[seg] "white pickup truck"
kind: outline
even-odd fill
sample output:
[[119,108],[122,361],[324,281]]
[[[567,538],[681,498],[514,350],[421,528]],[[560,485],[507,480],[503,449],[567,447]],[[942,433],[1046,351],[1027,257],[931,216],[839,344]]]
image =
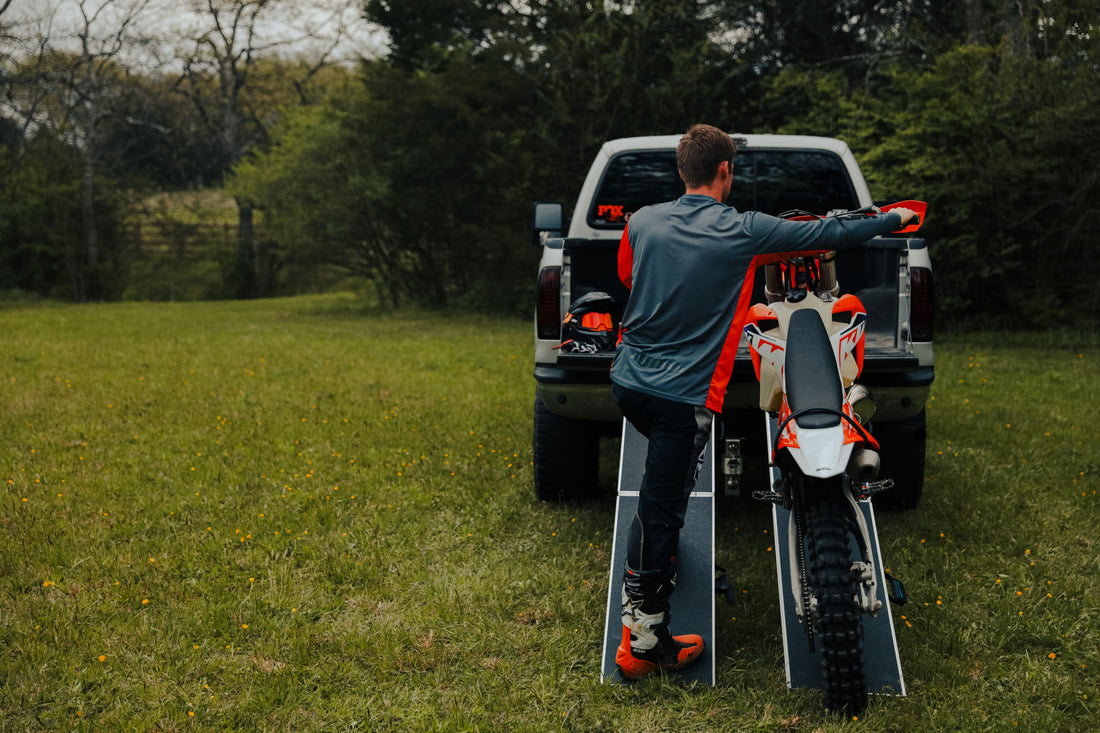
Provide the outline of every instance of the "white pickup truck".
[[[584,499],[598,491],[600,437],[618,435],[622,417],[611,395],[609,371],[614,355],[614,333],[629,293],[617,277],[616,254],[622,231],[632,212],[645,205],[671,200],[684,193],[674,158],[679,135],[615,139],[604,144],[588,172],[571,217],[566,219],[561,203],[535,203],[533,241],[542,251],[537,288],[535,335],[534,467],[536,495],[543,500]],[[864,369],[858,381],[870,389],[876,406],[872,430],[881,445],[882,476],[894,479],[894,488],[876,496],[876,505],[897,510],[916,506],[924,484],[925,406],[934,375],[932,269],[927,247],[923,239],[879,236],[860,248],[838,252],[837,269],[841,291],[858,295],[868,312]],[[872,198],[856,160],[845,143],[832,138],[774,135],[735,135],[738,149],[729,204],[740,210],[757,210],[776,215],[796,209],[819,215],[872,205]],[[765,482],[766,450],[757,384],[746,345],[741,343],[722,414],[723,444],[714,452],[728,489]],[[573,339],[586,311],[599,311],[586,334],[603,338]],[[762,276],[757,276],[757,302],[764,302]]]

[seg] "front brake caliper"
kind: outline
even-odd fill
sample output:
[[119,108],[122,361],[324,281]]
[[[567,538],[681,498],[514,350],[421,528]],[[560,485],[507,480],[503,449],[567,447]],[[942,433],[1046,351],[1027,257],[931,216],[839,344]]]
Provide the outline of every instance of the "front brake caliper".
[[860,581],[859,586],[859,605],[862,611],[874,617],[882,606],[881,601],[877,600],[876,583],[873,564],[869,562],[854,562],[851,567],[852,572],[858,575]]

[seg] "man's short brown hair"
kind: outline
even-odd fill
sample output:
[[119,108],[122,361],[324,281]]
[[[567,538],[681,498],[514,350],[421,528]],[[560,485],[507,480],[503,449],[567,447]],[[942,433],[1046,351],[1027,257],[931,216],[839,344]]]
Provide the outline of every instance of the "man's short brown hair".
[[681,139],[677,147],[677,164],[680,175],[687,187],[695,188],[711,183],[717,175],[720,163],[725,160],[731,163],[737,149],[735,143],[726,133],[714,126],[703,124],[696,124],[691,127]]

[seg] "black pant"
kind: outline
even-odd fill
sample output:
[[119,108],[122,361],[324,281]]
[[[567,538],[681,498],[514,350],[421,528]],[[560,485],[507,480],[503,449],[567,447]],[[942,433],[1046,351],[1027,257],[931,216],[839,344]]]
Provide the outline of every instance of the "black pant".
[[686,511],[688,497],[695,485],[703,461],[713,415],[707,408],[672,401],[638,392],[615,384],[612,393],[627,420],[649,440],[647,458],[639,492],[638,508],[632,522],[627,547],[627,566],[637,574],[658,576],[671,572]]

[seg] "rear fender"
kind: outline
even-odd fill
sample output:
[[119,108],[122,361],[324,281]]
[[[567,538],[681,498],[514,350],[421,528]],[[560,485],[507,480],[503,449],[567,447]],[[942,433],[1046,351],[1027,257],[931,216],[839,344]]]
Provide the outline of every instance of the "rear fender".
[[804,429],[798,431],[797,441],[788,448],[790,454],[804,475],[816,478],[827,478],[839,475],[845,471],[853,449],[853,444],[847,441],[843,425],[830,428],[820,429]]
[[797,418],[792,419],[789,405],[785,396],[778,417],[780,433],[773,454],[773,462],[777,461],[780,452],[786,450],[806,475],[822,478],[838,475],[844,471],[855,446],[860,445],[876,450],[880,447],[876,439],[865,429],[861,430],[851,405],[846,401],[842,405],[844,417],[838,426],[821,429],[800,428],[797,424]]

